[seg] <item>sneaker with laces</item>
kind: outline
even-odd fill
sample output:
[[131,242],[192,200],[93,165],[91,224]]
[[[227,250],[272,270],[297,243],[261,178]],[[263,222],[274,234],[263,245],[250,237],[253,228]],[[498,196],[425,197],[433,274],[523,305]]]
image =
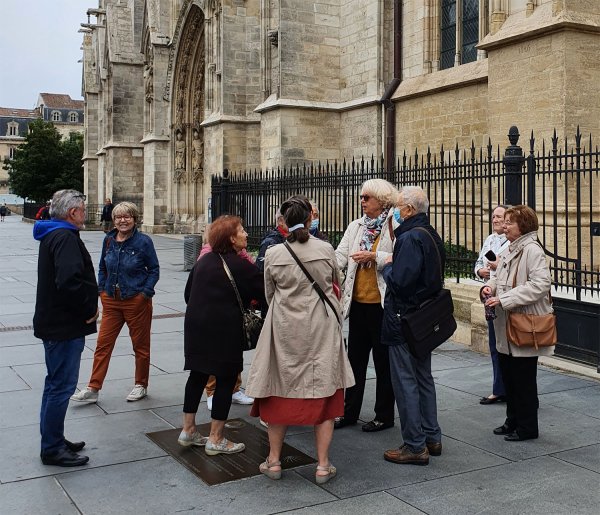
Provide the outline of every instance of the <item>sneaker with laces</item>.
[[212,443],[209,439],[206,443],[205,448],[205,454],[212,456],[220,454],[230,454],[242,452],[245,448],[245,444],[241,443],[236,443],[228,441],[225,437],[218,443]]
[[83,403],[96,403],[98,399],[98,391],[93,390],[88,387],[72,395],[70,398],[71,401]]
[[205,446],[209,438],[201,435],[197,430],[192,433],[187,433],[182,430],[178,438],[178,443],[182,446],[186,447],[193,446]]
[[232,402],[236,404],[248,405],[253,404],[254,400],[253,398],[246,395],[243,391],[240,390],[232,394]]
[[207,409],[210,411],[212,411],[212,406],[213,396],[208,396],[207,399]]
[[130,393],[126,398],[127,401],[136,401],[140,400],[145,397],[146,397],[147,393],[147,391],[146,387],[142,386],[143,385],[136,384],[133,389]]

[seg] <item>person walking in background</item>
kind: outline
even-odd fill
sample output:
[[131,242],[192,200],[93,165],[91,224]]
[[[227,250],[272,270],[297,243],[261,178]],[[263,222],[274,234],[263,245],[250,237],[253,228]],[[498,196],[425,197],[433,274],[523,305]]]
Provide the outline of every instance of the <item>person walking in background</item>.
[[[234,280],[243,303],[247,308],[254,298],[263,309],[265,304],[262,272],[238,254],[247,247],[247,235],[238,216],[225,215],[216,219],[211,226],[209,241],[212,250],[196,262],[189,276],[185,290],[186,311],[184,325],[185,370],[189,370],[190,374],[185,389],[183,412],[183,427],[177,442],[183,446],[205,446],[205,452],[209,455],[238,453],[245,449],[245,444],[231,442],[224,437],[223,432],[232,401],[232,392],[239,374],[243,368],[243,348],[245,341],[241,311],[233,285],[227,274],[228,269]],[[208,438],[197,433],[195,420],[202,394],[210,375],[215,375],[216,384],[211,413],[211,429]]]
[[348,355],[357,385],[346,391],[344,416],[335,421],[335,428],[356,424],[360,414],[364,393],[369,356],[372,349],[376,375],[375,418],[362,426],[362,430],[368,432],[380,431],[394,426],[394,397],[390,374],[388,351],[381,343],[381,326],[383,314],[383,302],[386,288],[385,281],[381,273],[387,258],[392,256],[393,244],[391,230],[392,225],[390,209],[396,202],[398,191],[393,185],[383,179],[370,179],[362,185],[360,200],[364,215],[350,223],[335,253],[339,268],[346,271],[343,295],[344,317],[349,317]]
[[550,298],[551,278],[544,251],[538,241],[539,222],[536,213],[529,206],[519,205],[506,209],[504,221],[504,230],[509,243],[508,251],[501,254],[496,273],[480,291],[486,306],[496,308],[497,317],[494,321],[497,348],[499,355],[499,362],[506,393],[506,419],[503,425],[492,430],[497,435],[504,435],[506,441],[519,441],[539,438],[538,422],[537,365],[539,356],[551,356],[554,352],[554,346],[536,348],[532,346],[528,347],[518,346],[508,340],[506,330],[508,313],[512,311],[537,315],[552,314],[553,310]]
[[101,219],[100,219],[103,226],[104,233],[108,233],[112,227],[112,212],[114,207],[110,198],[106,198],[105,203],[102,210]]
[[[290,233],[284,245],[275,245],[266,251],[264,279],[269,308],[248,377],[247,392],[256,399],[250,414],[267,422],[270,450],[265,462],[260,465],[260,471],[272,479],[281,478],[281,451],[288,425],[314,425],[318,462],[315,479],[322,485],[337,474],[329,459],[329,448],[333,433],[334,418],[343,414],[343,389],[355,384],[344,346],[341,325],[341,306],[332,285],[339,282],[339,274],[333,249],[330,245],[309,235],[311,220],[311,205],[306,197],[294,196],[284,202],[280,209]],[[305,273],[296,258],[306,267]]]
[[135,356],[135,384],[126,401],[137,401],[147,396],[150,364],[150,339],[152,316],[152,298],[155,292],[154,288],[159,279],[159,262],[152,240],[149,236],[138,231],[136,225],[139,219],[139,212],[135,204],[128,202],[121,202],[113,209],[112,214],[115,228],[106,235],[103,242],[98,275],[98,289],[103,308],[100,329],[95,350],[92,373],[87,387],[71,397],[72,401],[84,403],[95,403],[98,399],[98,393],[101,389],[107,373],[112,353],[118,336],[124,324],[128,326]]
[[264,262],[266,250],[270,247],[277,244],[283,243],[288,235],[288,230],[284,218],[278,210],[276,216],[276,227],[268,232],[267,233],[261,242],[255,264],[261,272],[264,272]]
[[48,220],[51,218],[50,211],[51,202],[49,200],[46,204],[39,209],[35,217],[36,220]]
[[388,260],[383,272],[387,285],[382,332],[383,345],[388,346],[393,387],[400,418],[403,443],[400,447],[385,451],[384,460],[400,464],[428,465],[430,455],[438,456],[442,453],[441,431],[437,418],[436,390],[431,371],[431,353],[423,359],[418,359],[411,354],[401,328],[401,317],[408,312],[417,310],[422,303],[440,291],[443,283],[442,271],[445,266],[445,252],[442,240],[430,224],[427,213],[430,204],[424,191],[418,186],[407,186],[400,190],[395,217],[400,226],[395,230],[396,241],[393,254]]
[[[248,396],[240,389],[242,384],[241,372],[240,372],[234,387],[232,395],[232,403],[244,405],[249,405],[253,403],[254,399]],[[205,388],[207,399],[207,409],[211,412],[213,397],[216,386],[216,378],[211,374]],[[204,242],[200,253],[197,259],[198,261],[205,255],[212,252],[212,248],[208,242],[210,231],[210,224],[205,226],[204,235]],[[246,248],[243,248],[238,255],[254,265],[254,259],[248,253]]]
[[85,336],[95,333],[98,314],[97,283],[91,258],[79,235],[85,220],[85,196],[76,190],[60,190],[53,195],[51,220],[36,222],[33,229],[34,238],[39,241],[38,276],[35,312],[33,320],[34,335],[43,341],[47,374],[45,380],[40,413],[41,459],[43,464],[65,467],[79,466],[88,462],[89,457],[77,454],[85,446],[85,442],[71,442],[64,438],[64,421],[70,397],[76,389],[79,373],[81,354],[84,348]]
[[5,203],[1,206],[0,207],[0,222],[4,222],[5,221],[5,217],[8,213],[8,209],[6,205],[6,203]]
[[[474,268],[475,275],[486,282],[495,275],[498,262],[498,257],[507,248],[509,243],[504,233],[504,216],[507,206],[503,205],[499,205],[492,211],[492,224],[493,232],[485,240]],[[488,315],[486,311],[486,319],[488,327],[488,336],[490,353],[493,369],[493,386],[491,395],[481,398],[479,402],[483,405],[492,404],[505,401],[505,390],[499,366],[498,355],[496,348],[496,340],[493,320],[494,314],[490,310]]]

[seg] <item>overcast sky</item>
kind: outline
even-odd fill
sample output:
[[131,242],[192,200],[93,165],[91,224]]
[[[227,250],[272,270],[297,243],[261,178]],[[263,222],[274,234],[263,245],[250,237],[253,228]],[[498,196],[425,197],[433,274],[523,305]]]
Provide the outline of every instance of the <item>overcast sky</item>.
[[76,99],[81,99],[82,64],[77,62],[82,58],[81,46],[83,34],[79,33],[80,23],[87,22],[86,9],[96,7],[99,2],[92,0],[0,0],[0,107],[7,107],[31,109],[35,106],[38,94],[42,92],[53,93],[65,93]]

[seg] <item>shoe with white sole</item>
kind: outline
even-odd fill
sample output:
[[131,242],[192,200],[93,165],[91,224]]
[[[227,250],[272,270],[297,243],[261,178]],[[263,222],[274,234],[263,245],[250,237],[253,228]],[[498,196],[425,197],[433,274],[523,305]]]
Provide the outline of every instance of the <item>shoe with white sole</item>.
[[[237,443],[229,442],[225,437],[218,443],[212,443],[209,439],[206,443],[205,448],[205,454],[212,456],[220,454],[230,454],[242,452],[245,448],[245,444],[241,443]],[[231,443],[231,446],[228,445]]]
[[213,396],[208,396],[207,399],[207,409],[210,411],[212,411],[212,406]]
[[130,393],[126,398],[127,401],[137,401],[147,396],[147,390],[144,386],[137,384],[136,384],[133,389]]
[[245,405],[249,405],[253,404],[254,400],[254,398],[248,396],[242,391],[240,390],[232,394],[232,403]]
[[96,403],[98,399],[98,391],[94,391],[88,387],[72,395],[69,400],[82,403]]
[[269,426],[269,424],[260,418],[259,417],[259,422],[263,427],[268,428]]
[[186,447],[193,446],[205,446],[208,440],[208,437],[203,437],[200,433],[196,431],[190,434],[182,430],[178,438],[178,443],[182,446]]

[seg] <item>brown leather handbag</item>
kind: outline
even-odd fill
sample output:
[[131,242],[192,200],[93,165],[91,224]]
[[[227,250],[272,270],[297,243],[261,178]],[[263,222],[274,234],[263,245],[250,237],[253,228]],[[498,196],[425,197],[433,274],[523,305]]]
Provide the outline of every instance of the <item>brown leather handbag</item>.
[[[520,347],[535,347],[535,348],[552,346],[557,343],[556,316],[552,313],[541,315],[512,312],[507,312],[507,321],[506,332],[508,341]],[[516,280],[520,258],[513,280],[513,289],[516,285]],[[552,305],[552,299],[549,291],[548,296]]]

